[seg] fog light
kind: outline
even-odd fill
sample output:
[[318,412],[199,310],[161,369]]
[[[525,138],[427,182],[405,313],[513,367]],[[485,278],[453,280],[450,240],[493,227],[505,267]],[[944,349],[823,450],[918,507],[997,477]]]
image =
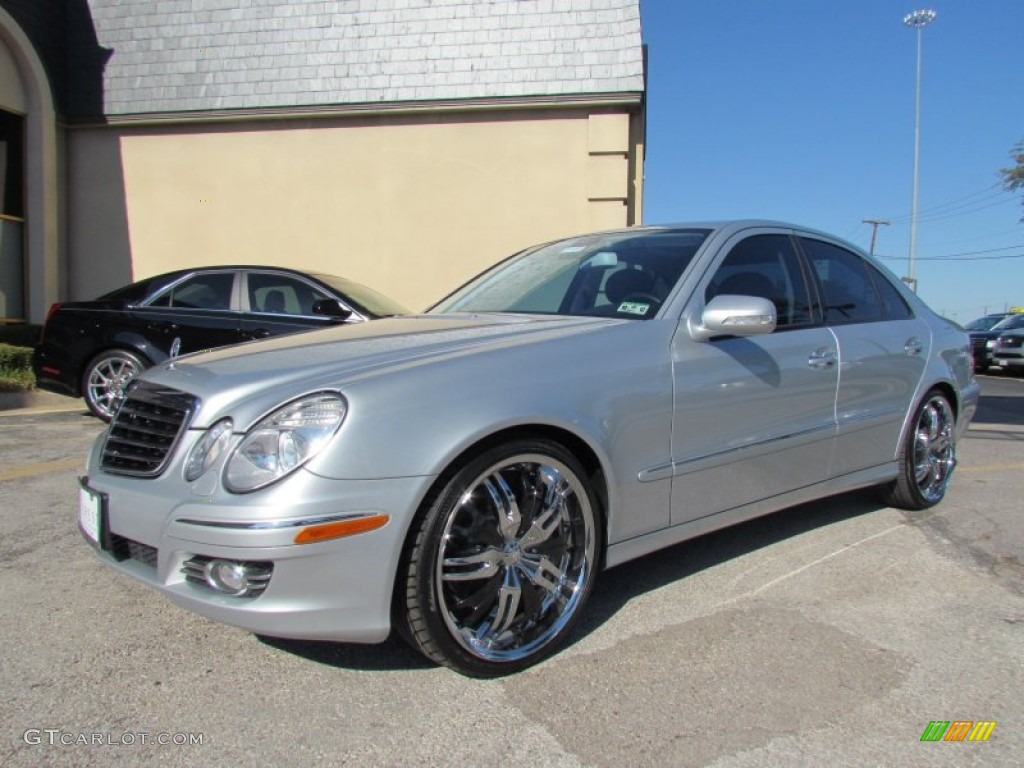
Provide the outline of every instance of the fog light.
[[211,587],[225,593],[239,595],[247,591],[249,584],[245,566],[241,563],[226,561],[214,560],[209,563],[206,568],[207,581]]
[[273,571],[273,563],[250,562],[194,557],[184,563],[182,570],[189,582],[207,587],[218,593],[238,597],[256,597],[266,589]]

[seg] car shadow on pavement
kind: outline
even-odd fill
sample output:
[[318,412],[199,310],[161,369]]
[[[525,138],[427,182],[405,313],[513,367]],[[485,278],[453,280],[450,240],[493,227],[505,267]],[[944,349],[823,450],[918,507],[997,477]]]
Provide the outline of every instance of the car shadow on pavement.
[[973,424],[998,424],[1018,426],[1024,425],[1024,397],[983,395],[980,398],[978,408],[972,421]]
[[322,641],[309,641],[257,636],[259,641],[271,647],[324,665],[358,671],[394,671],[438,668],[436,665],[411,648],[394,633],[384,643],[370,645]]
[[589,634],[611,618],[626,604],[641,595],[755,551],[819,528],[886,508],[876,491],[869,489],[844,494],[799,505],[699,537],[650,554],[603,572],[595,585],[594,592],[575,631],[576,637]]
[[[882,509],[886,506],[870,491],[859,491],[800,505],[682,543],[616,567],[599,575],[594,591],[575,630],[569,640],[570,645],[600,627],[635,597],[778,542],[828,525]],[[394,671],[437,668],[435,664],[427,660],[393,634],[384,644],[371,645],[295,640],[257,636],[263,644],[324,665],[359,671]]]

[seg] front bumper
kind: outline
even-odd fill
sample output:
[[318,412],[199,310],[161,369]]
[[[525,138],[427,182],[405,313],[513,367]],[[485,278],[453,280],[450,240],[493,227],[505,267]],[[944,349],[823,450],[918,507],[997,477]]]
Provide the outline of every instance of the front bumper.
[[994,357],[993,364],[1003,369],[1015,369],[1017,370],[1024,369],[1024,351],[1014,352],[997,352]]
[[[104,497],[105,548],[96,548],[100,561],[158,590],[174,602],[204,616],[267,636],[369,643],[383,641],[390,633],[390,611],[394,580],[409,524],[433,477],[417,477],[364,480],[338,480],[323,478],[303,469],[270,488],[247,495],[230,495],[220,488],[213,471],[192,484],[185,482],[176,461],[159,477],[149,479],[110,474],[97,469],[101,435],[91,455],[86,486]],[[184,564],[195,557],[272,564],[273,572],[264,592],[255,597],[234,597],[186,579]],[[390,520],[382,528],[348,537],[307,544],[293,544],[296,528],[281,523],[368,514],[387,514]]]

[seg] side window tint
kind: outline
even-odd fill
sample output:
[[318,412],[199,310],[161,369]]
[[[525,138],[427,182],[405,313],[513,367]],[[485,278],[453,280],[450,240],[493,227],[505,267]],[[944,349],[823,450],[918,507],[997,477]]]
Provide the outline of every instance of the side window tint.
[[811,263],[821,287],[826,324],[840,324],[881,320],[884,316],[882,305],[868,270],[868,266],[862,258],[847,250],[831,244],[808,238],[801,238],[801,243]]
[[878,270],[873,265],[867,264],[868,270],[874,281],[878,293],[881,298],[887,320],[906,319],[912,317],[913,313],[907,302],[896,287]]
[[249,272],[248,277],[248,287],[250,311],[263,313],[293,315],[313,315],[312,308],[315,301],[330,297],[324,292],[304,281],[289,276],[270,273]]
[[731,250],[716,271],[705,292],[707,302],[718,295],[729,294],[766,298],[775,305],[777,316],[777,328],[783,328],[810,324],[812,320],[807,284],[791,239],[785,235],[756,235],[743,240]]
[[233,273],[220,272],[196,275],[174,286],[149,304],[151,306],[191,309],[231,309],[231,299],[234,277]]

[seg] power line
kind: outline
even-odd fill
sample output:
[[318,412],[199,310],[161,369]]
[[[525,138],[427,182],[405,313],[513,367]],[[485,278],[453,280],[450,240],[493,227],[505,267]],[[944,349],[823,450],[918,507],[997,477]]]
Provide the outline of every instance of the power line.
[[[923,221],[932,222],[942,221],[978,212],[1003,205],[1010,204],[1016,204],[1016,201],[1011,198],[1000,200],[976,207],[959,210],[940,213],[938,212],[918,218]],[[979,203],[984,201],[978,201]]]
[[[1024,258],[1024,252],[1013,254],[1004,254],[992,256],[974,256],[966,255],[964,256],[952,255],[925,257],[918,257],[918,260],[931,261],[974,261],[997,260]],[[905,260],[905,257],[891,256],[881,256],[880,258],[887,260],[898,261]]]
[[[920,210],[918,216],[930,214],[947,213],[942,209],[952,209],[957,206],[972,205],[1002,196],[1006,193],[999,182],[995,182],[990,186],[956,199]],[[905,221],[910,219],[910,213],[897,216],[888,216],[889,221]],[[988,195],[982,200],[971,200],[982,195]]]

